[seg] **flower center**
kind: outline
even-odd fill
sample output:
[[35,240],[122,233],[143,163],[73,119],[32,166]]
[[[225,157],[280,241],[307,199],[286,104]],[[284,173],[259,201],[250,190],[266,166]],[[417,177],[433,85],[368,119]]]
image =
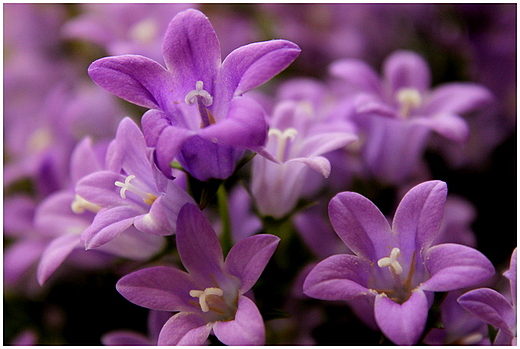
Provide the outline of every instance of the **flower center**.
[[92,203],[88,201],[76,194],[75,197],[74,201],[72,202],[71,207],[72,211],[77,214],[81,214],[85,212],[85,210],[88,210],[94,213],[97,213],[101,208],[101,206]]
[[397,259],[400,255],[400,251],[399,248],[393,248],[391,252],[389,257],[386,257],[379,259],[377,263],[379,267],[383,268],[384,267],[389,267],[389,268],[393,274],[400,275],[403,271],[403,269]]
[[273,136],[277,141],[277,145],[276,158],[283,163],[289,148],[290,142],[293,142],[297,134],[297,130],[293,128],[288,128],[282,131],[276,128],[271,128],[268,133],[268,136]]
[[196,89],[189,92],[187,94],[185,97],[185,103],[190,106],[196,104],[198,108],[201,119],[201,128],[206,127],[210,125],[215,123],[214,118],[211,113],[206,107],[213,105],[213,99],[209,92],[203,89],[203,81],[196,81]]
[[400,114],[403,118],[407,118],[412,110],[418,107],[422,104],[422,97],[420,93],[417,89],[411,88],[402,88],[397,91],[396,97],[401,107]]
[[143,199],[143,202],[151,206],[158,197],[150,193],[146,192],[130,183],[130,182],[137,177],[134,175],[130,175],[126,177],[125,182],[116,181],[114,184],[119,187],[121,187],[120,192],[121,197],[124,199],[126,198],[126,191],[129,191],[137,195]]
[[226,306],[225,302],[222,297],[223,293],[222,289],[215,287],[205,288],[204,291],[198,290],[190,290],[189,295],[195,298],[199,298],[199,304],[203,312],[207,313],[210,309],[218,312],[223,308],[222,305]]

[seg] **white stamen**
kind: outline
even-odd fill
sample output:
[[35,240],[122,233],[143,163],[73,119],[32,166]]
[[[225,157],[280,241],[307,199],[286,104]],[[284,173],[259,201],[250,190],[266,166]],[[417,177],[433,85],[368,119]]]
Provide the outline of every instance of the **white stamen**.
[[101,206],[92,203],[88,201],[76,194],[75,197],[74,201],[72,202],[71,207],[72,211],[77,214],[81,214],[85,212],[85,210],[88,210],[94,213],[97,213],[101,208]]
[[422,100],[421,93],[417,89],[411,88],[402,88],[397,91],[396,97],[401,106],[400,115],[404,117],[408,117],[411,110],[418,107],[422,104]]
[[146,192],[138,188],[129,182],[137,177],[134,175],[129,175],[125,180],[125,182],[116,181],[114,184],[119,187],[121,187],[120,191],[120,195],[124,200],[126,197],[126,191],[129,191],[141,197],[146,204],[151,205],[158,197],[154,195]]
[[379,259],[377,263],[379,267],[383,268],[384,267],[389,267],[395,275],[400,275],[403,271],[402,267],[398,261],[397,262],[397,258],[400,256],[400,252],[399,248],[393,248],[391,252],[389,257],[386,257]]
[[189,295],[190,293],[190,296],[195,298],[199,298],[199,304],[203,312],[207,312],[209,311],[209,307],[206,300],[206,296],[214,295],[215,296],[223,296],[223,290],[217,287],[209,287],[211,288],[207,288],[203,291],[197,290],[190,290]]
[[288,140],[293,141],[298,133],[296,129],[292,128],[288,128],[282,131],[276,128],[271,128],[268,133],[268,136],[275,136],[278,140],[277,152],[276,157],[280,162],[284,161],[285,154],[288,143]]
[[189,92],[188,93],[185,97],[185,103],[190,106],[196,103],[200,99],[198,98],[199,96],[201,101],[204,106],[208,106],[212,105],[213,101],[212,97],[207,91],[203,89],[203,81],[197,81],[196,84],[196,89]]

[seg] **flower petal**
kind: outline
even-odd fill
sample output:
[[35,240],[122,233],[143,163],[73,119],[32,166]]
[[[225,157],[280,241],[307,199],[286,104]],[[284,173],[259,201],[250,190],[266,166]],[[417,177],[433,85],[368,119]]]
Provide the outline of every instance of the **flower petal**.
[[293,162],[299,162],[303,163],[308,166],[315,171],[321,174],[323,177],[328,178],[331,171],[331,167],[330,162],[327,158],[320,156],[315,156],[308,158],[295,158],[291,159],[286,163]]
[[412,293],[409,299],[402,304],[398,304],[383,294],[379,295],[375,298],[374,309],[376,322],[386,337],[394,343],[398,345],[413,345],[417,343],[425,327],[429,307],[427,298],[422,290],[416,288]]
[[368,264],[357,256],[342,254],[329,257],[317,264],[310,272],[306,278],[303,285],[303,291],[307,296],[319,299],[328,300],[349,300],[359,296],[366,296],[370,294],[370,290],[366,286],[368,282],[369,275]]
[[130,201],[121,197],[120,192],[115,184],[116,181],[124,182],[126,177],[116,172],[108,171],[98,171],[84,177],[76,184],[75,191],[80,197],[90,202],[103,207],[110,207],[123,205],[127,205]]
[[513,303],[513,304],[516,308],[517,300],[517,249],[516,246],[512,254],[510,263],[510,267],[503,275],[509,279],[511,287],[511,296]]
[[516,315],[512,305],[503,295],[496,291],[488,288],[478,288],[465,293],[457,299],[458,303],[466,310],[483,321],[491,325],[496,328],[513,335],[511,330],[516,324]]
[[467,142],[470,136],[470,131],[467,122],[461,117],[455,114],[445,113],[440,113],[425,117],[415,117],[409,121],[413,123],[427,126],[436,132],[449,139],[459,143],[463,143]]
[[265,326],[261,315],[257,307],[253,301],[244,296],[240,296],[238,300],[238,308],[234,320],[224,322],[220,321],[215,323],[213,330],[218,339],[224,344],[230,346],[249,345],[253,345],[257,346],[264,345],[265,341]]
[[114,331],[111,331],[105,334],[101,337],[101,341],[103,345],[108,346],[146,346],[150,345],[155,344],[144,335],[140,333],[134,331],[128,330],[118,330]]
[[168,346],[172,345],[185,346],[200,346],[204,344],[212,330],[213,325],[212,323],[206,324],[203,318],[195,314],[182,312],[175,315],[168,320],[163,327],[159,335],[158,342],[158,346]]
[[421,285],[422,290],[443,292],[468,287],[474,286],[490,278],[495,272],[493,265],[482,253],[468,246],[447,243],[434,246],[427,251],[425,258],[425,264],[432,277]]
[[182,207],[179,213],[177,224],[177,233],[176,238],[178,251],[182,262],[187,271],[193,276],[199,276],[205,280],[210,280],[222,274],[223,260],[221,245],[213,228],[207,219],[197,206],[192,204],[187,204]]
[[199,307],[190,303],[192,299],[189,295],[190,290],[197,289],[197,287],[192,281],[188,274],[177,269],[169,267],[159,266],[138,270],[123,277],[116,283],[116,288],[121,295],[131,302],[140,306],[151,309],[165,311],[200,311]]
[[102,58],[93,62],[88,69],[88,73],[92,80],[101,87],[117,96],[130,102],[146,108],[159,108],[162,104],[162,93],[169,90],[170,78],[169,73],[158,63],[148,58],[137,55],[122,55]]
[[437,87],[433,90],[425,103],[427,103],[423,111],[429,114],[439,113],[462,114],[479,108],[489,103],[493,100],[493,96],[489,90],[483,86],[473,83],[464,83],[459,82],[455,83],[448,83]]
[[281,239],[273,235],[265,234],[259,234],[245,239],[233,246],[226,257],[225,265],[229,273],[239,278],[242,282],[240,289],[242,293],[247,292],[257,281],[275,250],[280,240]]
[[388,254],[386,245],[392,245],[390,227],[387,220],[377,207],[368,199],[361,195],[355,192],[343,192],[336,195],[329,203],[329,217],[334,229],[338,235],[349,248],[357,255],[361,257],[374,262]]
[[414,88],[422,92],[424,92],[429,89],[431,82],[430,69],[428,64],[424,58],[414,52],[410,51],[399,50],[391,54],[385,61],[383,67],[383,73],[389,84],[391,91],[395,92],[402,88]]
[[187,140],[195,134],[194,132],[183,128],[171,126],[165,126],[157,140],[155,154],[157,165],[163,174],[169,178],[172,178],[172,170],[171,163],[181,150]]
[[430,245],[438,232],[441,224],[444,210],[444,205],[447,194],[447,186],[445,182],[435,180],[424,182],[414,187],[408,191],[402,199],[395,213],[392,225],[392,230],[398,234],[400,243],[401,252],[407,254],[405,257],[411,259],[414,251],[421,251]]
[[43,285],[62,263],[75,247],[81,247],[79,235],[73,234],[66,234],[54,239],[45,249],[38,265],[37,274],[38,284]]
[[371,66],[362,60],[354,59],[341,59],[334,62],[329,66],[329,71],[331,75],[345,79],[348,83],[353,85],[361,91],[378,96],[382,96],[381,82],[377,73]]

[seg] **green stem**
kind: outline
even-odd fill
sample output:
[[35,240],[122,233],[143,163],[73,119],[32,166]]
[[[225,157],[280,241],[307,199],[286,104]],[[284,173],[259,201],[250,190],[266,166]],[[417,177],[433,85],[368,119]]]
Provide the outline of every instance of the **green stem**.
[[230,219],[228,203],[226,190],[223,184],[219,186],[217,192],[217,196],[218,208],[222,223],[221,242],[224,255],[227,255],[227,252],[231,249],[232,245],[231,230],[231,223]]

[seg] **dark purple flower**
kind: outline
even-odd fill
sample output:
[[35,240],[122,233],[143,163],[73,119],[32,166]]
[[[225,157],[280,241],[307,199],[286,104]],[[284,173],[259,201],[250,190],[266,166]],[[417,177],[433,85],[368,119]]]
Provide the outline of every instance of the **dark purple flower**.
[[373,301],[375,321],[383,333],[395,344],[415,344],[424,330],[434,291],[443,292],[476,285],[494,275],[494,267],[486,257],[473,248],[456,244],[443,244],[432,246],[441,224],[447,189],[443,181],[428,181],[415,186],[403,198],[397,209],[391,227],[386,218],[373,203],[363,196],[354,192],[338,193],[329,203],[329,217],[336,232],[355,255],[340,254],[331,256],[318,264],[309,274],[304,284],[304,293],[312,297],[327,300],[351,300],[358,297]]
[[264,83],[284,69],[297,57],[300,51],[296,44],[283,40],[274,40],[249,44],[236,49],[221,62],[220,44],[208,18],[198,10],[190,9],[177,14],[170,23],[164,37],[162,48],[166,68],[151,59],[136,55],[126,55],[102,58],[91,64],[88,75],[101,87],[130,102],[151,109],[142,118],[143,129],[148,145],[155,148],[157,165],[167,175],[171,175],[171,162],[175,157],[186,170],[199,180],[214,178],[225,179],[232,174],[236,162],[244,149],[258,150],[263,146],[267,135],[263,109],[254,100],[241,96],[246,92]]
[[509,300],[499,292],[489,288],[481,288],[469,291],[458,298],[459,304],[469,312],[481,320],[489,324],[499,330],[493,344],[496,345],[516,345],[517,339],[516,329],[517,321],[516,315],[517,295],[517,266],[516,261],[517,249],[515,248],[511,258],[510,269],[503,274],[510,280],[512,301]]
[[137,271],[123,277],[117,284],[117,290],[132,303],[151,309],[178,312],[166,322],[159,335],[158,345],[203,345],[212,331],[223,344],[230,345],[263,345],[265,338],[265,330],[262,317],[253,301],[244,295],[256,282],[273,253],[279,241],[277,237],[266,234],[257,235],[244,239],[232,248],[224,261],[221,247],[213,228],[202,212],[194,204],[186,204],[179,212],[176,239],[178,251],[182,262],[187,272],[164,266],[153,267]]

